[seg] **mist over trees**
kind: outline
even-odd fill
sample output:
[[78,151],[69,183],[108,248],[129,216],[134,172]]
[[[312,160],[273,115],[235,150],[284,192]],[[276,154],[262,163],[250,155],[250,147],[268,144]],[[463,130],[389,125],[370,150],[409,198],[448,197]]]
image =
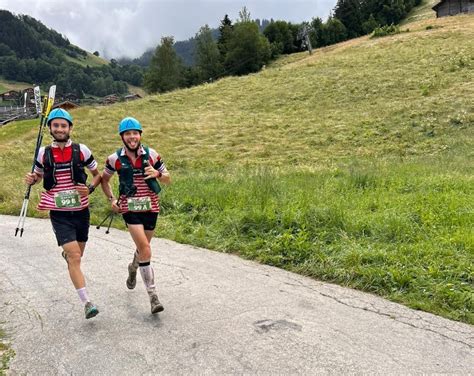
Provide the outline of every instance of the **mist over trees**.
[[87,94],[102,96],[113,93],[119,94],[128,92],[127,83],[138,86],[142,86],[143,76],[143,68],[136,66],[121,66],[113,60],[108,64],[93,67],[80,65],[72,59],[83,60],[88,56],[87,52],[71,44],[68,39],[30,16],[22,15],[16,16],[5,10],[0,10],[0,75],[9,80],[46,85],[57,84],[59,94],[73,92],[80,98]]

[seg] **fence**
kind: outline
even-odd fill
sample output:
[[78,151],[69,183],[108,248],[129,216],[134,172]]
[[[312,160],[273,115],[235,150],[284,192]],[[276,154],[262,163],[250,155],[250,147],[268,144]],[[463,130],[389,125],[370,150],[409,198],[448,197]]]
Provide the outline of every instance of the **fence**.
[[0,126],[4,125],[11,121],[16,120],[30,119],[37,117],[36,109],[33,107],[26,107],[28,108],[17,106],[0,106]]

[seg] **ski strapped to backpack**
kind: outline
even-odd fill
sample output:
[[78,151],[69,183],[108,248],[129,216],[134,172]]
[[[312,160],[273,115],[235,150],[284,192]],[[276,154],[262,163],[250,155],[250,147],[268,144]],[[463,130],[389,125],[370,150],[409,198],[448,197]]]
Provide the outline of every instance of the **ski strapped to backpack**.
[[85,164],[80,158],[80,145],[76,143],[72,143],[72,157],[70,162],[60,163],[56,163],[54,160],[51,146],[45,147],[44,156],[44,180],[43,185],[46,190],[50,190],[57,185],[56,174],[57,167],[70,167],[71,171],[71,178],[75,185],[80,184],[86,184],[87,179],[87,175],[84,168]]
[[[132,166],[129,159],[126,155],[121,155],[123,149],[119,148],[116,152],[121,164],[121,168],[118,170],[119,178],[119,191],[120,195],[124,195],[128,196],[134,186],[133,181],[133,177],[135,173],[139,173],[145,176],[144,170],[147,165],[149,165],[149,147],[142,145],[145,153],[141,155],[142,161],[141,168],[137,169]],[[156,178],[145,179],[145,181],[150,190],[157,194],[162,190]]]

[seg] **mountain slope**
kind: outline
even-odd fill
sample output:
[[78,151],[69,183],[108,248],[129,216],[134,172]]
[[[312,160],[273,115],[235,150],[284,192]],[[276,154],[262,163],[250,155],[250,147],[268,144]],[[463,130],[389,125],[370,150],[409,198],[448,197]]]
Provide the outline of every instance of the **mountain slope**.
[[[222,79],[211,85],[205,85],[164,95],[151,96],[146,100],[124,106],[101,110],[99,130],[106,133],[109,126],[126,114],[135,114],[149,131],[147,135],[150,142],[157,141],[182,165],[193,166],[200,157],[212,162],[237,165],[242,163],[259,164],[267,162],[284,167],[290,159],[296,166],[320,166],[333,159],[384,155],[401,156],[435,154],[453,150],[465,142],[472,121],[474,26],[472,15],[413,23],[410,32],[379,39],[360,38],[319,50],[311,56],[303,54],[291,56],[282,61],[290,62],[254,75]],[[82,109],[77,114],[87,122],[90,116],[98,114],[97,109]]]

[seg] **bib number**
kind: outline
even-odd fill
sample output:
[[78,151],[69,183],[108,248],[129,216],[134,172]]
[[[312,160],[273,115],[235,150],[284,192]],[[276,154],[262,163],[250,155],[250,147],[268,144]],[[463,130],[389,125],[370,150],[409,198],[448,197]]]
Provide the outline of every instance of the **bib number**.
[[150,211],[151,209],[151,202],[150,197],[133,197],[127,199],[128,209],[130,211],[138,212],[143,211]]
[[75,190],[69,190],[71,191],[66,191],[55,193],[54,198],[55,204],[57,208],[78,208],[82,205],[81,204],[79,193]]

